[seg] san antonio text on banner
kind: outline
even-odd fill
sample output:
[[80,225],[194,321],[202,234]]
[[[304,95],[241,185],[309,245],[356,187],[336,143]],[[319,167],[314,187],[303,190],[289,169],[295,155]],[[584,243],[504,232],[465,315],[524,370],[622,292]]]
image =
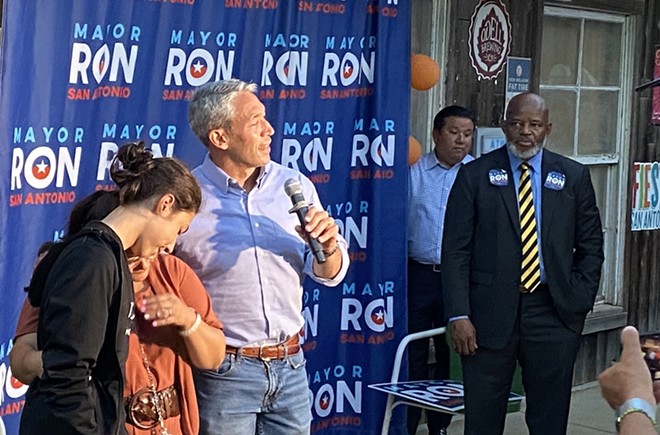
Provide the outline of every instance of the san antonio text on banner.
[[649,230],[653,230],[660,229],[660,210],[646,209],[633,209],[631,217],[631,230],[634,231]]

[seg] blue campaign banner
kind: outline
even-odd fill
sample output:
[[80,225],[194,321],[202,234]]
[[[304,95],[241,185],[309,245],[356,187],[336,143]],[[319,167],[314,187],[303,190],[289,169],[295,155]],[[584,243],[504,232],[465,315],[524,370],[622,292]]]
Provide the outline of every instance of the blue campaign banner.
[[[335,218],[348,242],[352,263],[346,280],[337,288],[326,288],[309,281],[304,289],[305,346],[313,418],[313,434],[379,434],[386,396],[366,386],[389,381],[396,346],[406,331],[405,265],[406,261],[405,219],[409,111],[410,5],[409,0],[224,0],[43,1],[4,0],[0,70],[0,202],[0,288],[0,433],[16,434],[27,387],[11,376],[8,359],[17,318],[39,244],[62,237],[71,205],[95,189],[112,189],[108,167],[117,148],[128,141],[144,140],[157,155],[173,155],[194,166],[201,162],[206,150],[187,126],[187,101],[197,85],[233,77],[259,84],[258,96],[267,107],[267,116],[275,129],[271,158],[306,174],[315,184],[326,209]],[[401,416],[393,422],[392,434],[406,431]]]

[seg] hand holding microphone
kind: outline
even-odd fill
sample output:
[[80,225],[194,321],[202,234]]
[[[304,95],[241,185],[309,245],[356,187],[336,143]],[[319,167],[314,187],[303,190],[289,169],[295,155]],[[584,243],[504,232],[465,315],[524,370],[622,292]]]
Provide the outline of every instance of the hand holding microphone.
[[291,199],[293,206],[288,212],[297,214],[300,224],[300,228],[296,228],[301,235],[307,240],[316,260],[320,265],[326,262],[326,256],[332,255],[336,251],[337,245],[336,237],[338,233],[338,228],[333,219],[329,217],[325,211],[318,211],[305,200],[302,189],[301,183],[295,178],[290,178],[285,182],[284,187],[286,193]]

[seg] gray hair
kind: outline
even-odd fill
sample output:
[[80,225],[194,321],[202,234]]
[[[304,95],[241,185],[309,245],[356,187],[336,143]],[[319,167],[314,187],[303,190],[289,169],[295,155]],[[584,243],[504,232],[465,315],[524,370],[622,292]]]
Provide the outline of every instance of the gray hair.
[[192,130],[205,146],[210,147],[208,136],[209,131],[219,128],[231,130],[231,122],[235,114],[234,99],[239,92],[249,91],[256,94],[257,85],[253,83],[247,83],[237,79],[224,80],[208,83],[196,89],[193,95],[188,108],[188,114],[189,124]]

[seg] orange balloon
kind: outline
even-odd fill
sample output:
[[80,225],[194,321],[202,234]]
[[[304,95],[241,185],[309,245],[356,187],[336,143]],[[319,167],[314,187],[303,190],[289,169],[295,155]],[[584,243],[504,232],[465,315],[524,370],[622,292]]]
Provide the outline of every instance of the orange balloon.
[[422,149],[421,144],[414,136],[410,135],[409,138],[408,161],[408,165],[410,166],[417,162],[420,158],[422,154]]
[[413,54],[411,60],[411,85],[414,89],[421,90],[427,90],[433,87],[437,83],[440,78],[440,68],[437,62],[427,55],[419,54]]

